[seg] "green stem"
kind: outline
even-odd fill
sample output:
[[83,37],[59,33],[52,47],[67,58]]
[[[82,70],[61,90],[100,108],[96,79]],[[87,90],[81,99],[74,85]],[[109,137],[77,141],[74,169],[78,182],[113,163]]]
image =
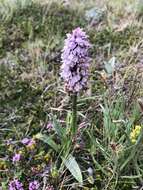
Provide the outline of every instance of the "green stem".
[[77,128],[77,93],[74,93],[72,97],[72,134],[75,135]]

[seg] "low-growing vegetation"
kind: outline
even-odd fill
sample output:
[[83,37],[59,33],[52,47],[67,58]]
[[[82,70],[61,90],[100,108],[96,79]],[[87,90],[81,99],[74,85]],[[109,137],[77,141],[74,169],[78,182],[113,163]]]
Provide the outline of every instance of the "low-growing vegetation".
[[[0,190],[68,190],[73,189],[78,190],[138,190],[143,188],[143,98],[143,4],[142,0],[135,1],[133,0],[91,0],[87,1],[77,0],[0,0]],[[78,30],[82,29],[88,37],[88,42],[78,42],[86,44],[82,53],[86,61],[89,61],[85,49],[89,50],[90,64],[90,68],[85,64],[84,71],[80,76],[80,86],[73,87],[65,74],[61,75],[61,65],[68,60],[62,58],[62,51],[65,46],[67,56],[70,48],[64,44],[68,33],[73,34],[74,29]],[[75,66],[71,69],[74,77]],[[87,77],[89,73],[88,82],[82,79]],[[90,49],[86,43],[92,44]],[[72,63],[77,64],[71,57]],[[79,74],[82,69],[80,65]],[[65,71],[69,69],[64,67]]]

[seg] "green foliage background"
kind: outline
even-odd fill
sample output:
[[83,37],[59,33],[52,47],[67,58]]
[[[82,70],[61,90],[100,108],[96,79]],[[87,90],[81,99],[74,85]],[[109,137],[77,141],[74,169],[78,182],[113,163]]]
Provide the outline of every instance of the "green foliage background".
[[[54,1],[0,0],[0,163],[5,162],[6,168],[0,168],[0,184],[4,190],[7,189],[8,182],[13,176],[17,176],[27,185],[26,179],[30,176],[29,167],[41,167],[41,171],[45,168],[47,164],[51,166],[50,174],[47,179],[47,183],[51,183],[55,189],[98,189],[123,190],[138,189],[142,187],[143,166],[142,165],[143,158],[142,143],[142,130],[135,145],[130,142],[130,133],[135,125],[143,125],[142,113],[137,100],[143,96],[143,45],[142,41],[143,35],[142,21],[143,11],[143,5],[141,1],[126,1],[116,0],[100,1],[96,0],[88,1],[69,1],[69,4],[63,1]],[[70,111],[71,103],[68,96],[63,89],[63,83],[59,77],[60,61],[60,56],[66,34],[79,25],[88,33],[90,40],[93,45],[91,52],[92,59],[91,72],[88,91],[80,95],[78,102],[79,125],[84,123],[84,127],[80,132],[79,138],[76,142],[74,146],[70,144],[71,140],[67,138],[63,140],[57,136],[56,130],[51,134],[46,132],[46,126],[49,121],[53,121],[53,115],[56,115],[57,122],[62,124],[63,128],[67,127],[70,120]],[[37,133],[41,133],[52,139],[48,144],[38,141],[36,146],[35,155],[42,155],[38,161],[32,156],[33,161],[23,166],[14,167],[11,162],[12,153],[18,150],[24,151],[19,143],[25,136],[34,137]],[[84,180],[84,184],[77,183],[76,179],[68,172],[62,164],[68,153],[72,153],[81,169]],[[102,12],[99,22],[95,22],[86,18],[86,12],[92,8],[96,8]],[[51,145],[53,143],[60,144],[61,152],[55,151]],[[42,160],[47,153],[50,158],[48,163]],[[12,138],[13,144],[9,147],[6,142]],[[92,168],[93,174],[88,174],[88,168]],[[43,177],[39,179],[43,185]],[[64,138],[69,135],[67,130]],[[116,68],[113,62],[115,56]],[[24,152],[26,158],[29,154]]]

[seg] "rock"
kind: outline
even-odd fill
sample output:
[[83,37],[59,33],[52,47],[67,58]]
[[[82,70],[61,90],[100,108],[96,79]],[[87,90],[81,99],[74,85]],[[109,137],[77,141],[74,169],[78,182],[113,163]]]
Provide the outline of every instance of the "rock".
[[90,9],[85,12],[85,17],[87,21],[95,25],[99,23],[101,21],[102,21],[103,18],[105,14],[105,11],[101,9],[96,8],[92,8]]

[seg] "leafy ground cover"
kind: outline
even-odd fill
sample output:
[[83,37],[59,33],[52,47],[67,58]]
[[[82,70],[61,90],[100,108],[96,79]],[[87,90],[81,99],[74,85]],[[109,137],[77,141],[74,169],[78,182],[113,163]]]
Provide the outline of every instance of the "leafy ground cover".
[[[141,189],[143,182],[143,152],[142,148],[143,136],[143,115],[142,117],[143,107],[142,99],[143,93],[143,40],[142,42],[143,34],[142,22],[143,10],[143,2],[130,0],[126,1],[120,0],[115,1],[111,0],[105,1],[92,0],[88,1],[57,1],[53,0],[49,1],[7,0],[0,0],[0,188],[3,190],[9,189],[9,185],[15,179],[22,183],[25,189],[60,190],[77,189],[90,190],[101,190],[105,189],[114,190],[122,190]],[[71,32],[75,27],[80,27],[84,29],[89,36],[92,46],[91,53],[92,61],[90,69],[90,76],[88,90],[80,94],[77,101],[78,113],[78,130],[75,138],[71,139],[71,132],[69,127],[71,122],[71,108],[72,104],[70,96],[65,92],[63,82],[59,75],[61,63],[61,50],[63,47],[66,34]],[[29,185],[34,181],[37,186],[36,188]]]

